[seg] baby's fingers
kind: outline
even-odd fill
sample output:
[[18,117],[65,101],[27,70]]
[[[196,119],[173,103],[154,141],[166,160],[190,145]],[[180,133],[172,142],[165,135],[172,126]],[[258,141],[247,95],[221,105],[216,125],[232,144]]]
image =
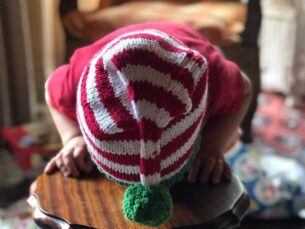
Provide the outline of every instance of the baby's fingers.
[[74,177],[78,177],[80,175],[78,170],[73,159],[72,155],[70,154],[64,154],[62,157],[62,167],[61,165],[60,169],[64,176],[68,177],[69,176]]
[[217,184],[217,182],[218,184],[223,173],[224,167],[224,163],[223,159],[219,158],[221,159],[218,159],[214,168],[213,174],[211,179],[213,183]]
[[191,183],[195,183],[199,173],[201,166],[201,161],[195,159],[192,163],[192,165],[188,175],[188,181]]
[[205,160],[204,161],[204,162],[202,170],[200,176],[200,182],[204,183],[208,183],[207,182],[212,174],[215,166],[215,159],[213,158],[209,158]]
[[90,163],[91,161],[90,157],[87,161],[87,154],[88,154],[85,149],[81,148],[75,148],[75,149],[73,153],[75,160],[75,162],[79,169],[87,173],[88,173],[93,170],[93,165],[94,164]]
[[57,169],[56,160],[56,156],[54,157],[49,161],[44,170],[44,173],[49,174],[50,174],[55,171],[56,167]]
[[228,162],[224,162],[224,169],[223,173],[226,180],[230,181],[232,178],[232,172],[230,166],[226,163]]

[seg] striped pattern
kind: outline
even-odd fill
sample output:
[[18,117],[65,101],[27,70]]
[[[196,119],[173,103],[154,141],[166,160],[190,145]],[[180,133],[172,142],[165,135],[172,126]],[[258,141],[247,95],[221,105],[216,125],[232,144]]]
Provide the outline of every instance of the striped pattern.
[[144,185],[151,185],[169,179],[181,170],[190,157],[204,117],[207,99],[208,78],[206,59],[196,51],[188,48],[178,41],[164,33],[156,30],[144,30],[125,34],[107,44],[91,61],[83,73],[77,92],[77,111],[78,121],[92,158],[98,167],[115,180],[128,184],[140,182]]

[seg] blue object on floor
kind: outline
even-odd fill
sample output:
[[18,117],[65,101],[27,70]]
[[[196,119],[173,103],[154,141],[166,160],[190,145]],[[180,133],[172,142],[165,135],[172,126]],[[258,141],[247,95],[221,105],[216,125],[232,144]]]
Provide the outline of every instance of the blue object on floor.
[[267,146],[261,144],[253,145],[245,145],[240,142],[239,141],[227,155],[226,159],[230,165],[233,171],[244,183],[248,191],[251,201],[250,208],[247,217],[250,218],[271,219],[297,217],[305,218],[305,167],[301,162],[294,158],[289,158],[275,153]]

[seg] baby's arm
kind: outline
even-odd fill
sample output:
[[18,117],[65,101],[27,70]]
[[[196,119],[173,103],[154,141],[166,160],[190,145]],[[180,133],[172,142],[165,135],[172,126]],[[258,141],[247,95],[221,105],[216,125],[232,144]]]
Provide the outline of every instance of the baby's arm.
[[46,166],[44,172],[48,174],[52,173],[57,168],[62,172],[64,176],[78,177],[81,171],[86,172],[90,172],[93,168],[93,164],[86,150],[86,146],[80,130],[78,126],[61,113],[55,108],[51,106],[49,96],[47,90],[45,95],[47,104],[62,141],[63,147],[50,161]]
[[242,74],[243,78],[244,86],[244,94],[242,102],[240,108],[238,112],[232,113],[224,113],[215,115],[209,119],[205,126],[203,130],[202,137],[203,145],[202,150],[194,161],[191,168],[188,178],[190,182],[195,182],[199,178],[200,182],[206,183],[210,178],[213,183],[218,183],[220,179],[223,174],[229,180],[231,176],[231,172],[229,167],[225,161],[224,156],[225,150],[229,142],[233,135],[236,131],[240,124],[247,110],[251,100],[252,92],[252,87],[250,81],[246,75]]

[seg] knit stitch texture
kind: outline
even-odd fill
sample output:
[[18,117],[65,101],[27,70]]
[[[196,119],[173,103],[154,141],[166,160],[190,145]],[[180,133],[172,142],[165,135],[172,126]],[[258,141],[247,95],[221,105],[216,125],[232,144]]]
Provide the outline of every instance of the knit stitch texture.
[[[149,191],[151,187],[158,187],[162,183],[170,185],[176,181],[190,167],[190,160],[194,157],[193,150],[197,138],[200,131],[207,104],[208,84],[207,61],[200,53],[187,47],[175,39],[162,32],[155,30],[143,30],[125,34],[110,42],[99,52],[94,57],[84,71],[79,84],[77,95],[77,111],[78,121],[92,159],[100,170],[116,182],[128,185],[140,184],[144,187],[136,189],[144,191],[141,195],[136,191],[130,192],[137,197],[151,195],[153,199],[166,197],[156,189],[157,193],[153,194]],[[158,225],[168,218],[168,213],[160,219],[141,219],[152,214],[139,217],[138,211],[124,207],[127,218],[136,221],[141,218],[139,222],[149,225]],[[149,197],[144,205],[151,207]],[[155,205],[162,210],[164,205]],[[127,203],[140,203],[133,200]],[[170,205],[165,205],[168,211]],[[131,217],[130,212],[136,213]],[[144,209],[138,206],[134,208]]]

